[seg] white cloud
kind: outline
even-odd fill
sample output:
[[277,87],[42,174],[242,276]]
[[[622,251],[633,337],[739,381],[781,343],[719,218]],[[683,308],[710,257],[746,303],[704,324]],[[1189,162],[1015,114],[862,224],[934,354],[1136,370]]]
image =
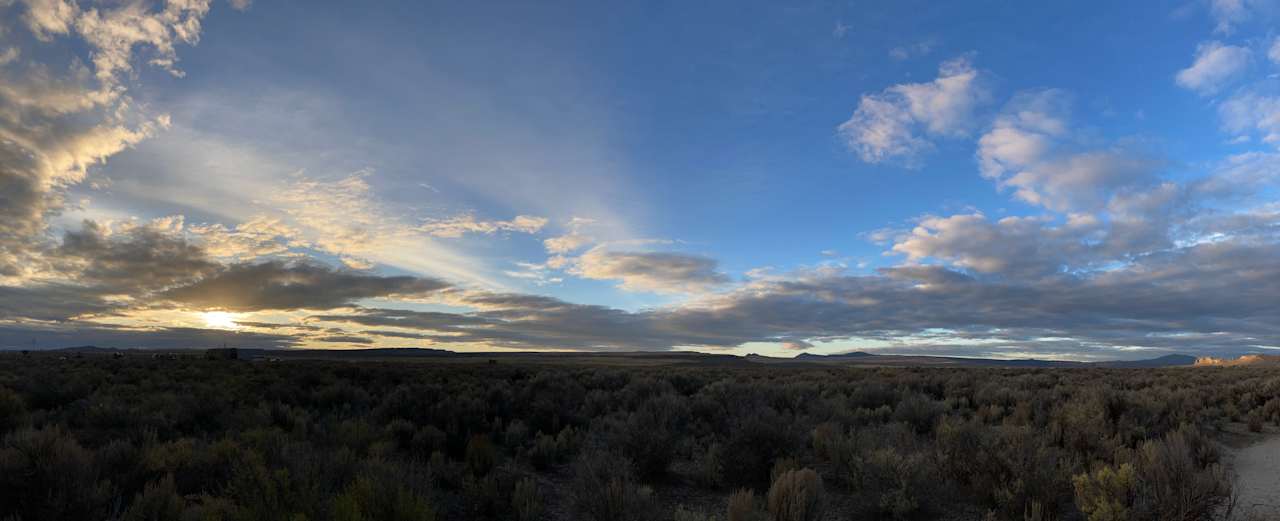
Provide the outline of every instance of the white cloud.
[[522,215],[516,217],[508,221],[477,221],[473,215],[463,215],[449,218],[432,220],[421,225],[419,229],[432,236],[443,238],[457,238],[467,233],[492,234],[498,232],[513,232],[533,234],[539,231],[549,222],[546,218]]
[[921,219],[912,231],[899,237],[891,250],[906,255],[909,261],[918,262],[928,259],[939,259],[958,267],[989,274],[997,273],[1025,278],[1033,278],[1055,275],[1071,264],[1082,262],[1081,256],[1086,247],[1082,241],[1085,235],[1097,228],[1097,221],[1090,219],[1072,219],[1063,227],[1052,227],[1044,217],[1006,217],[993,222],[980,213],[943,217],[929,216]]
[[945,137],[963,136],[972,128],[974,110],[989,97],[987,91],[982,85],[978,72],[966,57],[961,57],[941,64],[937,78],[931,82],[895,85],[878,94],[864,95],[852,117],[838,127],[838,131],[848,147],[859,155],[864,162],[877,163],[889,160],[900,160],[909,165],[915,164],[921,154],[932,148],[932,143],[921,134]]
[[1273,41],[1268,50],[1267,56],[1273,63],[1280,64],[1280,37],[1276,37]]
[[[368,168],[330,181],[297,175],[284,187],[276,191],[266,200],[260,202],[266,209],[283,214],[283,221],[298,232],[290,240],[294,244],[338,256],[350,267],[370,267],[376,262],[423,274],[427,274],[494,287],[503,287],[477,269],[480,263],[441,245],[419,224],[413,223],[376,195],[367,180],[374,173]],[[502,222],[509,229],[541,227],[542,221],[533,217]],[[495,232],[500,227],[494,223]]]
[[[114,7],[82,10],[76,4],[58,0],[30,0],[13,7],[12,1],[0,5],[6,13],[21,13],[11,19],[22,24],[40,41],[79,38],[91,59],[89,66],[72,57],[64,66],[17,61],[23,50],[7,47],[0,58],[5,71],[0,77],[0,195],[0,249],[10,250],[0,261],[0,275],[16,273],[9,262],[37,263],[31,256],[45,241],[46,217],[62,212],[67,189],[84,181],[89,168],[169,127],[168,115],[147,113],[131,100],[119,77],[133,72],[131,61],[138,46],[149,46],[152,50],[150,63],[174,72],[175,45],[198,40],[200,18],[207,12],[207,1],[172,2],[159,11],[151,11],[149,4],[134,2]],[[6,23],[0,22],[0,29],[12,30]]]
[[925,40],[913,44],[895,47],[891,49],[888,53],[891,58],[895,60],[901,61],[917,57],[921,57],[929,54],[934,48],[936,44],[933,40]]
[[16,60],[20,54],[20,50],[15,47],[9,47],[0,52],[0,66],[6,65]]
[[259,216],[234,226],[229,227],[219,223],[186,226],[186,231],[195,237],[205,249],[209,256],[219,259],[241,262],[265,256],[282,254],[288,251],[292,238],[300,235],[297,230],[286,225],[278,219]]
[[543,241],[546,249],[549,253],[561,255],[573,252],[591,243],[592,239],[588,236],[575,233],[549,238]]
[[1234,30],[1235,26],[1249,21],[1256,12],[1257,5],[1267,0],[1208,0],[1210,13],[1216,24],[1213,32],[1230,35]]
[[1178,85],[1205,95],[1213,94],[1244,70],[1248,65],[1251,54],[1248,48],[1226,45],[1216,40],[1199,44],[1192,65],[1178,72],[1175,78]]
[[1118,146],[1080,149],[1069,128],[1067,117],[1069,103],[1065,94],[1055,89],[1020,93],[1013,98],[994,122],[991,129],[979,139],[977,157],[982,175],[997,182],[1001,188],[1012,188],[1016,197],[1028,203],[1061,212],[1099,209],[1104,206],[1112,193],[1119,189],[1150,184],[1156,164],[1139,153]]
[[846,24],[841,21],[837,21],[832,31],[833,38],[838,39],[843,39],[847,34],[850,28],[850,26]]
[[538,286],[542,286],[563,283],[563,277],[555,276],[551,270],[555,267],[542,264],[523,262],[517,262],[516,265],[519,269],[515,270],[507,270],[502,272],[509,277],[528,281]]
[[46,42],[51,41],[56,36],[65,35],[69,32],[73,22],[79,11],[75,4],[60,0],[25,0],[27,10],[23,17],[24,21],[31,32],[39,39]]
[[1219,105],[1218,109],[1223,129],[1239,137],[1255,132],[1263,142],[1280,145],[1280,97],[1267,96],[1246,92],[1231,97]]

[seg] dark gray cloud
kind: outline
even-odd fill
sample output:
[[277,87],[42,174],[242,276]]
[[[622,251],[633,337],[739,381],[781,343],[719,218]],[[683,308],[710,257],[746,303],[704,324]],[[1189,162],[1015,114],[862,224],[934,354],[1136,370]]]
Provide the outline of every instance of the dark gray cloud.
[[297,344],[298,340],[295,336],[236,331],[179,327],[145,328],[119,327],[95,323],[72,321],[54,326],[14,325],[0,324],[0,348],[9,349],[46,349],[90,345],[103,347],[154,349],[201,349],[223,346],[250,348],[287,348]]
[[246,327],[266,329],[294,329],[306,331],[323,331],[325,328],[305,324],[279,323],[252,321],[235,321],[235,324],[242,327]]
[[334,343],[359,344],[365,345],[372,344],[373,340],[368,337],[353,335],[329,335],[327,336],[313,337],[312,340],[323,342]]
[[80,315],[106,312],[114,307],[95,292],[87,290],[82,286],[52,283],[20,287],[0,286],[0,318],[9,319],[23,318],[44,321],[57,321],[64,320]]
[[[145,114],[130,98],[123,78],[131,75],[134,51],[149,46],[153,52],[148,63],[173,71],[175,44],[193,43],[198,36],[199,21],[208,9],[204,2],[191,2],[162,12],[153,5],[138,3],[116,10],[94,7],[83,11],[76,3],[50,2],[0,2],[0,26],[10,58],[0,62],[0,253],[0,276],[21,276],[31,261],[31,250],[46,245],[47,219],[63,210],[66,188],[83,182],[92,166],[141,141],[168,124],[167,118]],[[46,45],[61,37],[78,37],[77,47],[90,57],[88,64],[76,57],[61,63],[43,63],[30,59],[13,44],[26,44],[34,57],[59,56],[49,51]]]
[[[67,320],[82,315],[107,313],[135,306],[139,300],[145,305],[154,305],[148,297],[155,292],[192,281],[217,269],[219,265],[207,259],[203,250],[179,237],[148,226],[138,226],[113,234],[97,223],[86,220],[79,231],[69,231],[64,234],[61,243],[28,248],[27,253],[36,253],[42,268],[48,272],[44,278],[68,282],[32,282],[19,286],[0,285],[0,319],[22,318],[49,321]],[[136,300],[132,303],[111,298],[125,296]]]
[[192,284],[164,292],[161,297],[187,306],[241,311],[307,309],[329,309],[351,305],[355,300],[378,297],[421,297],[448,287],[448,283],[436,279],[406,276],[379,276],[361,272],[337,269],[309,262],[268,261],[260,263],[231,265]]
[[216,270],[220,266],[209,259],[203,249],[188,242],[182,237],[145,226],[133,228],[116,237],[107,237],[101,225],[91,221],[85,221],[81,230],[66,232],[59,247],[48,255],[65,264],[64,271],[80,271],[75,278],[85,284],[100,286],[117,294],[134,294],[141,291],[162,289],[181,283],[186,283]]
[[717,271],[717,261],[706,257],[668,252],[629,252],[609,251],[598,248],[589,251],[576,259],[572,272],[584,278],[620,281],[619,286],[627,290],[650,291],[666,293],[697,292],[727,283],[730,279],[724,274]]
[[1163,352],[1245,352],[1280,344],[1280,265],[1280,245],[1241,241],[1203,243],[1140,257],[1126,267],[1050,278],[1018,279],[967,273],[940,266],[904,266],[868,275],[804,274],[761,281],[695,305],[633,312],[526,295],[475,292],[458,295],[458,303],[477,307],[478,312],[456,313],[364,309],[352,314],[313,315],[311,320],[394,328],[367,331],[363,334],[419,339],[432,344],[477,343],[504,347],[630,350],[659,350],[682,346],[729,348],[750,342],[771,341],[803,346],[816,341],[860,338],[887,343],[894,352],[1004,356],[1034,354],[1047,356],[1140,357]]

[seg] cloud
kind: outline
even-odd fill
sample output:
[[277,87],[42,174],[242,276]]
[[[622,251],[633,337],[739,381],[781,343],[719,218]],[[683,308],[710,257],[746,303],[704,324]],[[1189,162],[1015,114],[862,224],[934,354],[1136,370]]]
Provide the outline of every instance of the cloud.
[[367,180],[375,173],[367,168],[333,179],[318,179],[299,174],[294,176],[286,186],[263,201],[271,211],[283,214],[282,222],[295,232],[288,238],[290,244],[337,256],[348,268],[369,269],[377,262],[417,273],[431,273],[457,280],[494,287],[500,286],[477,270],[477,260],[467,258],[434,241],[433,233],[448,236],[469,231],[491,233],[502,230],[532,233],[546,224],[543,218],[524,216],[501,222],[480,222],[467,217],[424,224],[416,223],[396,211],[396,207],[377,197]]
[[71,284],[53,282],[23,286],[8,286],[0,285],[0,316],[7,320],[42,321],[62,321],[84,315],[106,312],[117,306],[104,300],[96,291],[88,291],[82,286]]
[[1280,37],[1276,37],[1271,44],[1268,49],[1267,56],[1270,61],[1276,64],[1280,64]]
[[814,345],[808,342],[801,340],[794,340],[783,343],[783,349],[794,351],[802,351],[810,349],[814,347]]
[[1250,61],[1251,53],[1248,48],[1226,45],[1216,41],[1202,43],[1198,46],[1193,64],[1177,73],[1175,79],[1178,86],[1206,95],[1213,94],[1246,69]]
[[838,127],[839,134],[847,146],[865,162],[876,163],[895,160],[911,165],[934,146],[925,136],[952,137],[963,136],[973,127],[973,111],[989,97],[978,72],[966,56],[945,62],[940,67],[938,76],[933,82],[895,85],[877,94],[864,95],[852,117]]
[[1068,118],[1070,104],[1065,93],[1055,90],[1020,92],[1008,103],[993,123],[991,129],[979,138],[977,157],[982,175],[997,182],[1001,188],[1012,188],[1016,197],[1028,203],[1059,211],[1093,211],[1104,207],[1110,197],[1118,191],[1144,188],[1155,182],[1154,172],[1160,163],[1137,151],[1118,145],[1088,148],[1081,147],[1071,129]]
[[1215,22],[1214,32],[1226,35],[1232,34],[1238,25],[1246,24],[1251,21],[1271,18],[1276,10],[1276,3],[1272,0],[1208,0],[1210,14]]
[[547,218],[520,215],[509,221],[477,221],[473,216],[465,215],[450,218],[433,220],[421,225],[419,229],[431,236],[445,238],[456,238],[468,233],[492,234],[500,231],[526,233],[532,234],[541,230],[548,222]]
[[130,226],[114,231],[95,222],[86,221],[80,230],[66,232],[60,245],[52,254],[61,264],[62,275],[85,284],[101,286],[104,292],[115,294],[136,295],[146,291],[162,289],[190,281],[215,270],[218,266],[208,258],[204,250],[155,225]]
[[19,57],[21,53],[19,49],[15,47],[9,47],[0,52],[0,66],[8,65],[10,63],[14,61]]
[[372,344],[373,340],[369,337],[353,335],[328,335],[324,336],[312,337],[311,340],[320,342],[331,343],[356,344],[367,345]]
[[1264,142],[1274,145],[1280,145],[1280,97],[1262,95],[1257,93],[1246,91],[1232,96],[1221,103],[1218,108],[1219,115],[1224,130],[1237,135],[1244,136],[1255,134]]
[[296,346],[298,338],[288,335],[181,327],[132,327],[83,322],[70,322],[55,326],[27,325],[11,325],[0,322],[0,347],[14,349],[35,347],[41,349],[83,346],[88,345],[103,347],[157,349],[197,349],[219,347],[223,345],[248,348],[284,348]]
[[345,270],[339,270],[308,262],[267,261],[255,264],[237,264],[229,266],[194,283],[164,292],[160,297],[184,305],[205,309],[222,309],[238,311],[306,309],[331,309],[350,305],[360,299],[383,297],[418,298],[448,287],[448,283],[436,279],[405,276],[381,276]]
[[42,41],[51,41],[55,36],[68,34],[79,11],[75,4],[61,0],[30,0],[25,2],[27,9],[23,16],[23,20],[34,35]]
[[713,259],[697,256],[665,252],[626,252],[597,247],[578,257],[570,271],[581,278],[602,280],[618,280],[620,288],[630,291],[647,291],[661,293],[695,293],[705,291],[729,282],[729,278],[717,270],[717,262]]
[[838,19],[835,23],[834,27],[832,31],[832,37],[838,40],[844,38],[847,34],[851,27]]
[[22,53],[16,48],[5,49],[0,78],[0,249],[9,253],[0,256],[0,275],[14,276],[27,271],[22,265],[31,262],[35,251],[47,246],[46,218],[61,212],[66,189],[83,181],[89,168],[149,137],[170,124],[167,115],[144,114],[130,98],[121,78],[134,72],[131,62],[138,49],[150,49],[148,63],[176,73],[176,45],[197,42],[202,18],[209,5],[202,1],[171,2],[158,11],[141,1],[110,7],[81,9],[76,3],[54,0],[33,0],[0,5],[6,20],[20,21],[38,40],[51,43],[55,40],[77,38],[92,59],[88,66],[73,56],[63,69],[39,63],[17,60]]
[[570,234],[549,238],[543,241],[544,246],[549,253],[558,254],[567,254],[578,250],[593,242],[593,238],[575,232]]
[[515,270],[507,270],[502,273],[508,276],[514,278],[526,280],[536,285],[541,286],[563,282],[563,278],[553,275],[551,271],[552,267],[545,264],[522,262],[515,263],[521,269]]
[[1235,240],[1194,245],[1140,258],[1125,267],[1072,276],[1030,280],[994,279],[971,276],[940,266],[890,268],[873,275],[856,276],[833,272],[800,273],[753,282],[737,290],[678,307],[630,312],[599,306],[573,304],[547,297],[465,291],[452,297],[451,303],[477,308],[470,313],[420,312],[365,308],[349,314],[313,315],[313,321],[370,325],[437,345],[468,345],[525,348],[645,350],[681,347],[730,348],[753,342],[793,343],[855,339],[892,345],[905,339],[925,337],[934,345],[969,346],[968,355],[983,353],[983,346],[1017,346],[1022,353],[1094,352],[1104,358],[1173,351],[1243,351],[1280,343],[1280,328],[1272,319],[1280,309],[1280,268],[1273,261],[1278,246]]
[[202,224],[187,226],[185,231],[201,243],[210,257],[242,262],[266,256],[282,254],[288,251],[294,237],[300,236],[300,232],[294,228],[285,224],[281,220],[264,216],[258,216],[230,227],[220,223]]
[[936,45],[935,41],[930,39],[918,42],[913,44],[895,47],[889,50],[888,54],[892,59],[900,61],[928,55],[933,50]]
[[1022,279],[1060,275],[1069,265],[1079,263],[1085,246],[1082,240],[1097,227],[1093,222],[1057,227],[1049,226],[1043,218],[1029,217],[1008,217],[993,221],[981,214],[963,214],[946,217],[929,217],[922,219],[911,232],[900,237],[892,246],[892,251],[906,255],[908,260],[915,262],[931,259],[939,259],[958,267],[986,274],[1001,274]]

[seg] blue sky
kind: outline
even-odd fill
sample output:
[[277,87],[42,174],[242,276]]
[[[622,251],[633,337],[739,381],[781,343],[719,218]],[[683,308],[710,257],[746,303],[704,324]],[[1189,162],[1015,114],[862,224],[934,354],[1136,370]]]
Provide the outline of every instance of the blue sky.
[[[203,342],[230,334],[248,344],[325,347],[421,345],[457,349],[692,349],[779,354],[867,349],[999,357],[1136,358],[1174,352],[1249,352],[1280,347],[1272,319],[1280,308],[1266,276],[1277,259],[1276,142],[1280,137],[1276,4],[1252,0],[1034,5],[1000,2],[744,2],[724,3],[516,2],[110,2],[29,0],[2,6],[0,106],[12,165],[0,180],[25,196],[0,200],[14,225],[0,231],[0,297],[36,299],[40,313],[0,305],[0,343],[116,342],[144,347]],[[256,301],[243,284],[271,290]],[[221,296],[195,298],[193,287]]]

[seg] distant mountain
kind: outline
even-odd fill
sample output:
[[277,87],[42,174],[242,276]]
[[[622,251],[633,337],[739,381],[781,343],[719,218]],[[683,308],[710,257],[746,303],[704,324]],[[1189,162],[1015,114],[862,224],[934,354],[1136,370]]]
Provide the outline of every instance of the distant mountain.
[[[439,349],[403,347],[342,350],[324,349],[269,349],[239,348],[239,358],[243,360],[266,359],[372,361],[412,360],[505,361],[516,363],[577,363],[619,365],[651,365],[684,364],[724,366],[742,366],[763,365],[799,367],[817,365],[881,367],[984,367],[1021,368],[1148,368],[1192,366],[1280,365],[1280,355],[1249,355],[1236,359],[1198,358],[1180,354],[1173,354],[1151,359],[1130,361],[1086,362],[1021,359],[1013,360],[940,356],[877,354],[860,351],[824,355],[804,352],[794,357],[774,357],[754,353],[743,356],[726,354],[683,351],[592,352],[457,352]],[[162,352],[199,354],[204,349],[174,350],[120,349],[92,346],[79,346],[59,349],[54,351],[89,355],[121,352],[127,355]]]
[[880,355],[864,352],[853,352],[841,354],[825,355],[805,353],[796,356],[792,360],[797,362],[848,365],[879,366],[934,366],[957,367],[1003,367],[1058,368],[1081,367],[1127,368],[1144,368],[1190,366],[1197,360],[1192,356],[1174,354],[1146,360],[1089,363],[1085,362],[1030,359],[995,359],[915,355]]
[[240,357],[247,359],[258,357],[297,358],[352,359],[373,358],[406,358],[429,357],[449,357],[459,354],[447,350],[423,348],[373,348],[365,349],[239,349]]
[[916,355],[896,355],[890,354],[882,355],[857,351],[848,353],[825,355],[803,353],[791,359],[790,362],[838,365],[883,366],[961,367],[1073,367],[1086,365],[1080,362],[1071,362],[1036,360],[1032,359],[1010,360]]
[[1180,354],[1171,354],[1152,359],[1128,361],[1123,361],[1101,362],[1094,364],[1102,367],[1123,368],[1144,368],[1165,367],[1188,366],[1194,365],[1197,359],[1193,356]]
[[820,360],[829,360],[846,359],[870,357],[878,356],[871,353],[860,351],[854,351],[854,352],[834,354],[825,355],[821,355],[809,353],[802,353],[793,358],[796,360],[811,360],[815,361]]

